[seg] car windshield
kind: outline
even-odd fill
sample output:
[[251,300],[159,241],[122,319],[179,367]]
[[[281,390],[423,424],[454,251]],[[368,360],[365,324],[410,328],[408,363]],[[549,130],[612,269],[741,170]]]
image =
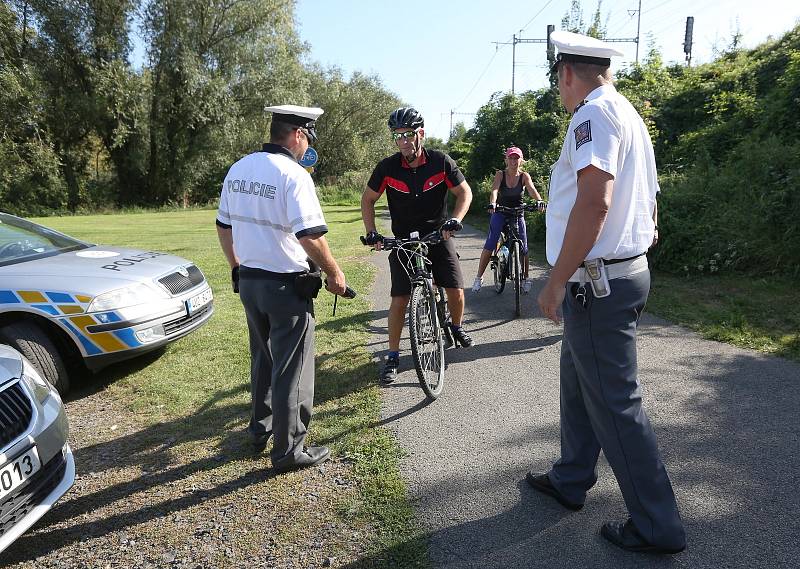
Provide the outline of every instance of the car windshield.
[[55,255],[65,252],[83,249],[91,245],[29,221],[0,212],[0,266],[8,265]]

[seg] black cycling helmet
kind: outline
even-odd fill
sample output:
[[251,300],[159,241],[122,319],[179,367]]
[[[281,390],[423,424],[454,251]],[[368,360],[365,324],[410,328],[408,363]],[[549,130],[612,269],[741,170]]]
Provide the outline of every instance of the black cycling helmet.
[[388,122],[389,128],[393,130],[401,128],[409,128],[411,129],[424,128],[424,120],[421,114],[415,109],[411,107],[402,107],[395,110],[390,116]]

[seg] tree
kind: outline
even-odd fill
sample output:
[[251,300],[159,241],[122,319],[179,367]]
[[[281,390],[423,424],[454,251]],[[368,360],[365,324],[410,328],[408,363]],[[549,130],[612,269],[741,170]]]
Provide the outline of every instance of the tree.
[[346,173],[371,169],[382,158],[396,151],[387,126],[387,120],[392,110],[402,105],[395,95],[384,88],[377,76],[369,76],[356,72],[348,79],[344,78],[341,70],[337,68],[324,69],[316,65],[311,65],[308,72],[312,104],[324,109],[324,113],[317,122],[320,139],[316,145],[320,158],[314,172],[322,179],[333,180]]
[[590,23],[587,27],[583,18],[583,11],[580,0],[571,0],[570,8],[563,17],[561,23],[561,29],[567,31],[601,39],[606,37],[607,31],[608,15],[606,18],[605,24],[603,24],[601,14],[602,0],[598,0],[597,6]]
[[116,125],[115,117],[109,115],[106,103],[98,93],[97,84],[105,68],[126,68],[128,51],[128,20],[134,8],[133,0],[93,0],[79,1],[31,0],[27,2],[16,2],[24,26],[37,31],[25,32],[22,53],[27,65],[34,70],[42,88],[42,123],[59,158],[61,171],[68,190],[67,208],[74,210],[86,197],[86,174],[91,158],[104,141],[109,148]]
[[18,6],[17,12],[9,4],[1,3],[0,8],[0,118],[0,202],[3,210],[24,215],[43,213],[50,209],[63,209],[67,202],[67,191],[61,180],[59,168],[60,162],[46,129],[43,125],[44,87],[39,80],[34,68],[26,62],[27,46],[34,33],[28,26],[28,6]]
[[294,31],[292,0],[153,0],[147,3],[143,27],[148,43],[150,89],[148,107],[149,139],[146,193],[140,197],[147,203],[185,203],[206,201],[219,193],[218,185],[231,161],[245,152],[255,150],[266,134],[265,106],[291,101],[300,104],[307,102],[307,78],[300,64],[300,56],[305,49]]
[[609,16],[608,14],[606,17],[605,23],[602,22],[601,12],[602,0],[598,0],[598,4],[591,21],[585,32],[585,35],[603,40],[607,35],[607,27]]
[[561,23],[561,29],[567,31],[575,33],[583,33],[584,28],[583,11],[581,5],[580,0],[571,0],[570,8],[563,17]]

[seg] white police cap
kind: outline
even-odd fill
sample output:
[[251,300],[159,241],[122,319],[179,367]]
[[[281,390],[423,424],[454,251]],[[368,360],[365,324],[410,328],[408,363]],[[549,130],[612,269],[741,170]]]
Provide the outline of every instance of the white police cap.
[[284,122],[301,127],[314,127],[313,122],[324,113],[323,109],[315,107],[306,107],[294,105],[280,105],[276,106],[265,107],[265,111],[272,112],[275,119]]
[[588,63],[605,66],[610,66],[610,57],[625,55],[608,43],[598,39],[587,36],[566,31],[555,31],[550,34],[550,39],[559,52],[550,72],[556,71],[559,61],[566,61]]

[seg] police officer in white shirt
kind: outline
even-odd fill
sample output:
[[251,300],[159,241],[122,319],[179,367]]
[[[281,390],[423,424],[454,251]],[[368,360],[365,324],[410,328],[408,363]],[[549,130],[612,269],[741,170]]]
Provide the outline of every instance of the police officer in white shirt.
[[610,56],[623,55],[609,44],[589,37],[561,31],[550,34],[559,52],[551,72],[557,72],[561,102],[573,114],[559,159],[552,169],[547,216],[547,258],[553,269],[537,300],[544,315],[560,324],[559,306],[564,314],[564,329],[560,370],[561,456],[548,473],[528,473],[529,484],[573,511],[582,508],[588,491],[597,482],[596,465],[601,449],[612,468],[631,517],[624,522],[606,522],[600,534],[616,545],[632,552],[678,553],[686,547],[686,536],[669,478],[659,454],[655,436],[642,405],[642,393],[637,377],[636,326],[648,297],[650,276],[645,253],[653,241],[655,196],[658,186],[654,154],[648,131],[634,107],[614,89],[610,74]]
[[316,139],[315,120],[323,113],[322,109],[283,105],[265,109],[273,113],[269,143],[260,151],[244,157],[231,167],[224,181],[216,223],[220,244],[232,271],[234,290],[239,292],[247,317],[251,356],[251,417],[248,430],[257,449],[264,449],[270,436],[274,437],[270,455],[274,469],[282,472],[323,462],[329,457],[329,449],[323,446],[305,447],[304,442],[312,413],[314,385],[314,329],[313,299],[321,286],[321,276],[310,272],[309,258],[327,275],[327,290],[335,294],[345,294],[345,278],[330,251],[324,234],[328,231],[311,176],[298,162]]

